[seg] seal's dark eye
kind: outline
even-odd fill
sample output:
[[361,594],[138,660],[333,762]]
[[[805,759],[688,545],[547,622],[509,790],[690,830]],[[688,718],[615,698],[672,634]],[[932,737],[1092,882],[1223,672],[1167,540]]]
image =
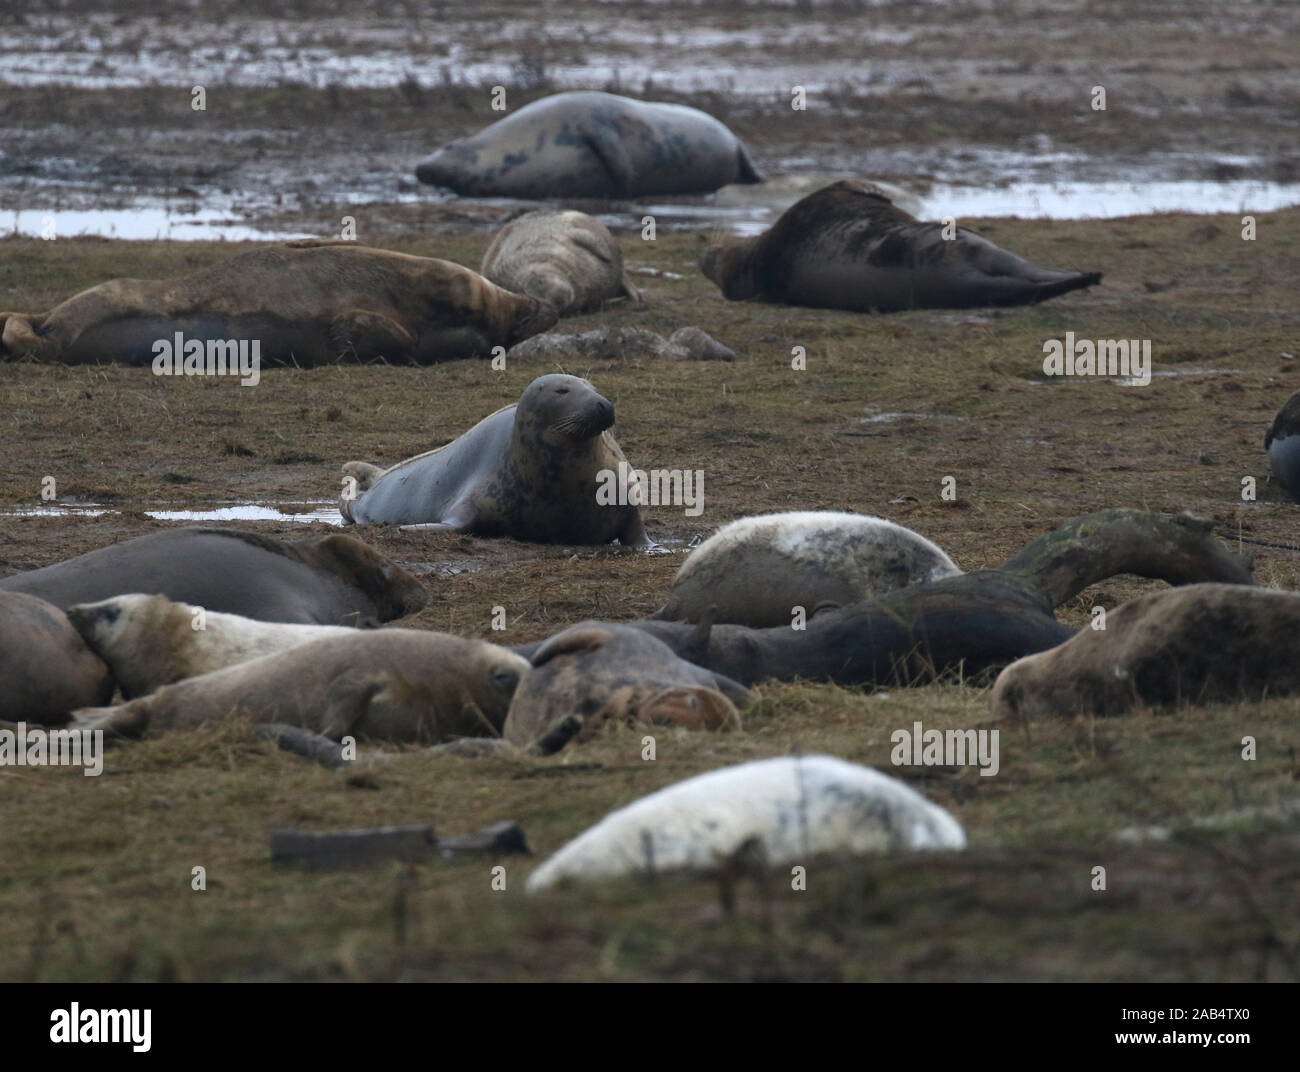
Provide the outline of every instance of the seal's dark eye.
[[561,395],[569,393],[569,388],[566,387],[556,388],[556,393]]
[[503,689],[513,690],[519,684],[519,675],[513,668],[496,668],[492,674],[492,680],[495,685]]

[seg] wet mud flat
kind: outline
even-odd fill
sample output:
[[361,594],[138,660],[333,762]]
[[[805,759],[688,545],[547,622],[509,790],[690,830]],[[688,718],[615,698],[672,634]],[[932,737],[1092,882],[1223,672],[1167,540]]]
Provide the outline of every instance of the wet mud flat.
[[[0,902],[0,976],[9,979],[1290,979],[1297,934],[1293,827],[1239,822],[1185,838],[1182,824],[1198,817],[1273,807],[1295,795],[1295,699],[1093,721],[991,722],[986,688],[955,683],[877,693],[806,684],[767,685],[740,734],[661,733],[655,763],[641,760],[641,734],[615,729],[554,759],[512,763],[408,757],[375,776],[351,781],[273,748],[242,725],[160,736],[113,752],[100,780],[62,769],[0,771],[0,802],[8,818]],[[652,555],[360,527],[350,531],[424,576],[431,604],[403,624],[525,643],[586,618],[634,619],[658,608],[689,540],[741,515],[779,509],[846,509],[887,516],[938,542],[965,570],[991,565],[1068,518],[1113,505],[1207,514],[1254,554],[1260,583],[1300,588],[1294,505],[1269,483],[1261,439],[1282,400],[1298,387],[1294,282],[1300,273],[1300,210],[1260,215],[1256,241],[1242,241],[1240,217],[1174,215],[1097,221],[973,221],[990,239],[1038,262],[1105,270],[1103,285],[1033,308],[872,316],[725,302],[694,267],[701,241],[692,234],[620,239],[651,300],[565,322],[566,331],[612,322],[664,332],[695,322],[738,352],[735,364],[598,361],[562,370],[587,376],[617,405],[616,435],[635,466],[703,470],[706,511],[694,519],[668,507],[647,510],[649,531],[678,553]],[[0,364],[0,426],[6,475],[0,500],[0,572],[34,568],[169,525],[143,509],[214,509],[227,502],[323,504],[337,494],[342,460],[394,461],[451,439],[554,367],[459,362],[425,369],[378,366],[264,370],[259,386],[154,376],[146,369]],[[492,892],[481,863],[302,877],[268,867],[271,828],[335,829],[432,822],[441,837],[514,818],[540,858],[618,805],[687,776],[731,763],[790,752],[826,752],[892,772],[956,815],[971,837],[966,854],[813,865],[808,891],[793,894],[783,876],[740,890],[734,917],[721,908],[715,883],[681,881],[576,890],[533,901],[521,892],[530,863],[510,863],[507,893]],[[106,277],[179,274],[231,254],[240,244],[17,239],[0,241],[0,305],[36,309]],[[1069,331],[1086,338],[1151,338],[1155,374],[1146,388],[1097,379],[1042,384],[1043,343]],[[892,766],[890,731],[920,720],[927,727],[1001,729],[1000,773]],[[377,237],[377,244],[477,264],[489,237],[476,233]],[[1154,586],[1119,577],[1085,590],[1061,615],[1075,625]],[[98,516],[35,516],[43,476],[55,476],[62,506],[97,504]],[[230,521],[282,537],[338,531],[322,521]],[[1135,823],[1175,829],[1167,842],[1131,844],[1115,836]],[[1259,760],[1244,764],[1238,743],[1247,732],[1259,739]],[[209,892],[188,891],[189,868],[208,867]],[[1108,867],[1108,893],[1088,888],[1095,865]],[[793,346],[807,348],[808,371],[790,369]],[[491,630],[492,607],[506,607],[508,630]],[[1244,476],[1258,479],[1257,501],[1241,500]],[[956,478],[957,502],[940,499],[943,477]]]
[[[1290,4],[1251,5],[1249,20],[1226,15],[1216,4],[1073,5],[1022,2],[1003,4],[718,5],[576,3],[559,11],[518,4],[377,5],[364,15],[304,3],[291,18],[239,3],[164,19],[106,4],[76,2],[58,11],[31,11],[17,17],[0,50],[0,228],[36,234],[49,213],[63,236],[85,231],[127,237],[257,237],[267,234],[338,234],[343,215],[355,216],[360,237],[469,230],[492,226],[521,205],[464,200],[416,184],[412,168],[422,154],[493,122],[492,87],[504,86],[511,111],[545,94],[572,88],[604,89],[692,105],[714,114],[744,139],[772,184],[652,205],[601,206],[617,227],[630,228],[656,207],[670,226],[753,231],[815,185],[838,176],[873,177],[902,187],[932,215],[1119,215],[1156,209],[1265,211],[1300,201],[1300,155],[1295,151],[1300,87],[1292,63],[1300,13]],[[204,110],[194,111],[194,86],[205,88]],[[1098,85],[1106,91],[1105,110],[1093,108]],[[795,86],[805,91],[805,108],[793,109]]]

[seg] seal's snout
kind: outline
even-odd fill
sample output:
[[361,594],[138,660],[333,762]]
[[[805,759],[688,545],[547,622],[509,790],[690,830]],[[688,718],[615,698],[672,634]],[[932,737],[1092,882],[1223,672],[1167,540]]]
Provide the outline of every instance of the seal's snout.
[[120,616],[120,608],[113,604],[72,605],[65,612],[68,619],[74,627],[84,638],[89,637],[98,624],[114,624]]
[[603,431],[613,426],[615,422],[615,412],[613,404],[602,396],[597,396],[596,402],[594,423],[597,431]]
[[448,164],[446,150],[442,149],[428,156],[418,162],[415,171],[417,179],[423,183],[436,186],[450,187],[453,177],[451,168]]

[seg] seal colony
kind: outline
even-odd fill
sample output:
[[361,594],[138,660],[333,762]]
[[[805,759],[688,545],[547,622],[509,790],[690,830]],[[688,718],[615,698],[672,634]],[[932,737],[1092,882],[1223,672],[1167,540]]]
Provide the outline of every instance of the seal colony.
[[[177,280],[115,279],[82,292],[43,314],[1,314],[0,356],[29,356],[69,364],[117,361],[134,365],[155,364],[177,334],[199,346],[206,365],[215,346],[228,356],[230,342],[256,341],[262,362],[308,366],[347,360],[421,364],[485,355],[497,344],[506,348],[555,324],[555,314],[537,299],[506,291],[467,268],[447,261],[358,246],[354,241],[309,241],[253,249]],[[167,352],[178,365],[182,356]]]
[[554,374],[535,378],[516,403],[488,416],[452,443],[406,460],[385,470],[363,462],[346,462],[342,472],[356,481],[356,498],[344,491],[339,508],[347,522],[382,523],[546,543],[602,544],[617,540],[625,546],[641,547],[649,544],[637,505],[601,505],[596,497],[601,472],[615,473],[621,481],[630,467],[609,429],[614,423],[614,406],[587,381],[573,376]]
[[642,101],[603,92],[561,92],[530,103],[472,136],[449,143],[420,162],[415,169],[418,180],[472,197],[512,197],[530,199],[564,197],[621,198],[651,195],[709,193],[731,183],[763,182],[745,147],[726,126],[700,110],[680,105]]
[[1037,266],[997,247],[969,230],[954,227],[949,238],[942,223],[922,222],[895,206],[875,185],[859,181],[841,180],[810,194],[789,208],[767,232],[749,239],[709,247],[701,257],[700,268],[728,300],[755,300],[810,307],[881,312],[923,308],[958,308],[1032,304],[1101,282],[1101,273],[1057,270]]

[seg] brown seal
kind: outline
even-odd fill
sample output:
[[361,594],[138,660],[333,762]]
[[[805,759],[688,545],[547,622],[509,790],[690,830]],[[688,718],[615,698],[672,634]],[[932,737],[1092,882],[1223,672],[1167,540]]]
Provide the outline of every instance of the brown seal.
[[715,730],[738,729],[741,723],[734,703],[747,704],[755,698],[747,688],[724,676],[689,663],[655,638],[632,627],[585,621],[540,644],[531,658],[532,667],[511,704],[504,731],[504,739],[522,748],[535,742],[557,721],[576,715],[579,739],[585,739],[609,719],[635,722],[644,725],[666,725]]
[[873,184],[843,179],[809,195],[790,207],[767,232],[752,238],[706,249],[699,266],[729,300],[756,300],[802,306],[884,312],[921,308],[956,308],[1031,304],[1100,282],[1101,273],[1054,270],[1036,266],[959,227],[948,230],[939,222],[922,222],[897,207]]
[[507,361],[539,360],[557,363],[620,360],[705,360],[734,361],[736,356],[733,351],[697,327],[691,326],[678,329],[667,338],[645,329],[626,327],[605,327],[571,335],[549,332],[535,336],[512,347],[507,354]]
[[1300,594],[1243,585],[1204,583],[1156,592],[1126,603],[1106,614],[1104,630],[1087,627],[1062,645],[1015,661],[998,676],[992,695],[993,712],[1003,717],[1032,718],[1072,715],[1123,715],[1138,706],[1171,707],[1184,704],[1235,703],[1300,692],[1300,664],[1294,659],[1295,637],[1300,627]]
[[606,302],[622,297],[639,302],[641,295],[624,272],[622,250],[608,229],[601,222],[579,211],[535,211],[511,220],[496,234],[484,256],[480,270],[483,277],[511,292],[529,295],[547,304],[561,317],[596,309]]
[[[614,408],[586,379],[553,373],[534,380],[515,404],[497,411],[449,444],[382,470],[366,463],[348,462],[342,468],[357,481],[358,498],[348,498],[346,487],[339,506],[345,519],[360,523],[385,523],[545,543],[604,544],[616,539],[626,546],[648,545],[639,508],[626,485],[631,471],[620,448],[608,430],[614,424]],[[609,483],[611,473],[622,489],[606,504],[600,493]]]
[[274,722],[310,730],[337,741],[347,734],[360,739],[432,743],[450,736],[490,735],[500,731],[518,682],[527,670],[527,660],[491,643],[420,630],[385,629],[317,640],[302,646],[163,687],[153,694],[111,707],[76,711],[75,727],[125,736],[139,736],[147,729],[188,728],[244,714],[259,722]]
[[94,603],[72,605],[66,615],[90,649],[106,662],[126,699],[149,694],[161,686],[302,645],[327,636],[357,635],[359,631],[350,627],[260,621],[238,615],[212,611],[162,596],[134,593]]
[[467,268],[446,261],[359,246],[352,242],[306,241],[250,250],[176,280],[116,279],[81,292],[42,315],[0,314],[0,356],[30,356],[69,364],[117,361],[138,365],[156,363],[161,343],[187,351],[199,340],[198,368],[217,357],[235,364],[233,347],[256,345],[261,362],[308,366],[345,360],[422,364],[488,354],[495,345],[507,347],[555,324],[555,314],[536,299],[504,290]]
[[15,592],[0,592],[0,719],[8,722],[26,721],[49,724],[63,723],[75,708],[107,703],[114,693],[114,681],[103,661],[90,651],[60,609],[37,597]]
[[369,625],[417,612],[429,599],[418,579],[355,538],[339,534],[309,537],[290,543],[258,534],[225,528],[185,527],[164,530],[93,551],[64,562],[1,579],[0,590],[24,592],[43,598],[65,610],[75,604],[95,602],[126,593],[159,594],[204,608],[269,621],[332,625]]

